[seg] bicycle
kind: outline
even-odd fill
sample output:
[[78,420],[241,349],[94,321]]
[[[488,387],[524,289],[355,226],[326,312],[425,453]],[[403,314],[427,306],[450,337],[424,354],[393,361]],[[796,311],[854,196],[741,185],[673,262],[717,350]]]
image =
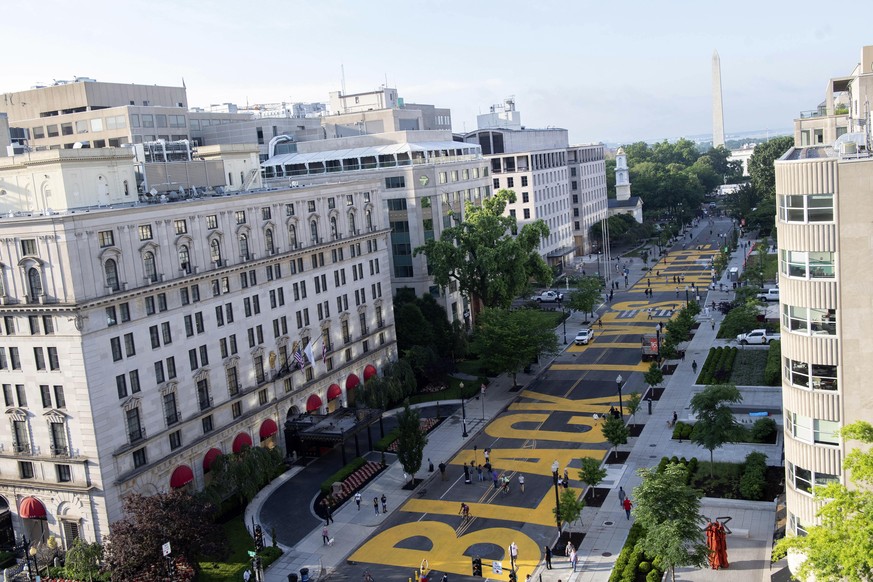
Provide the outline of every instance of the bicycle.
[[370,574],[369,570],[365,570],[362,577],[364,582],[374,582],[374,577]]
[[506,495],[510,493],[510,482],[509,478],[504,477],[503,480],[502,492],[505,496]]

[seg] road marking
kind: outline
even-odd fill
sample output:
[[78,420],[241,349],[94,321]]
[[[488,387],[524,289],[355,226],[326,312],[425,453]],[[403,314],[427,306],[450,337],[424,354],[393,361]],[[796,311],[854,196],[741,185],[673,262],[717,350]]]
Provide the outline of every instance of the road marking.
[[562,371],[584,371],[589,370],[612,371],[622,371],[635,372],[633,371],[645,372],[649,370],[650,363],[641,363],[635,365],[623,364],[554,364],[550,366],[549,370]]

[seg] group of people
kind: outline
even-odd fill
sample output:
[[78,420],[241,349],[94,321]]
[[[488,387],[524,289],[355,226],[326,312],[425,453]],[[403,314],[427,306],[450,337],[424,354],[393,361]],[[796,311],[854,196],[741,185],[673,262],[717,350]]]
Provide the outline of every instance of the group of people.
[[[383,514],[387,512],[387,496],[383,493],[380,500],[378,496],[373,498],[373,503],[374,511],[377,516],[380,514],[380,502],[381,500],[381,509]],[[356,492],[354,496],[354,500],[359,511],[361,508],[362,496],[360,492]]]

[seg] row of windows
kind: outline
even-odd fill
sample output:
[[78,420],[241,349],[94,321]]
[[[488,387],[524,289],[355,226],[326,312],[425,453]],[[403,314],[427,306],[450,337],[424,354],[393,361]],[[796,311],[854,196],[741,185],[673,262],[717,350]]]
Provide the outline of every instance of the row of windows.
[[780,250],[780,272],[786,276],[807,279],[833,279],[835,275],[835,252],[811,252]]
[[[480,176],[480,168],[476,167],[470,169],[462,169],[461,171],[455,170],[448,172],[443,171],[438,173],[438,184],[445,184],[449,182],[456,182],[460,180],[468,180],[472,178],[477,180]],[[483,167],[481,171],[484,176],[488,175],[488,167]]]
[[784,360],[784,376],[788,382],[795,386],[817,390],[835,391],[838,389],[837,370],[837,366],[829,365],[810,364],[806,362],[796,361],[786,357]]
[[[33,351],[35,368],[39,371],[43,371],[47,370],[56,371],[60,370],[60,365],[57,347],[34,347]],[[0,370],[22,370],[22,365],[18,347],[9,347],[7,357],[7,348],[0,347]]]
[[833,194],[819,194],[817,195],[779,195],[777,212],[780,220],[784,222],[807,223],[834,222]]
[[[53,408],[62,409],[66,408],[64,389],[62,385],[39,385],[42,406],[45,410]],[[5,406],[8,408],[12,407],[16,407],[24,408],[28,406],[27,391],[24,384],[3,384],[2,387]]]
[[839,481],[839,477],[836,475],[812,471],[798,466],[790,462],[786,462],[788,478],[788,483],[796,490],[811,494],[813,486],[823,486],[829,483]]
[[[73,122],[67,122],[59,124],[49,124],[45,126],[36,126],[31,128],[31,133],[34,139],[42,139],[46,137],[57,137],[60,135],[86,134],[90,132],[101,132],[107,130],[125,129],[127,126],[127,120],[124,115],[101,118],[95,118],[87,120],[80,120]],[[164,125],[159,127],[166,127],[166,116],[160,115],[163,119]]]
[[[72,482],[72,475],[71,466],[66,464],[54,464],[57,482],[62,483]],[[24,480],[35,479],[34,465],[31,461],[18,461],[19,474],[19,478]],[[65,526],[68,524],[75,526],[77,525],[70,522],[64,522]],[[78,530],[77,528],[75,537],[78,537]]]
[[[55,331],[53,316],[47,315],[40,316],[34,315],[27,316],[28,324],[28,328],[31,335],[53,335]],[[3,316],[3,323],[0,327],[0,333],[5,333],[5,335],[11,336],[16,334],[16,318],[13,316]]]
[[793,333],[817,336],[826,336],[833,337],[837,335],[836,324],[836,310],[799,307],[783,304],[782,325]]
[[815,419],[786,410],[787,432],[798,440],[809,443],[835,445],[839,445],[839,440],[838,436],[839,426],[838,422],[819,419]]

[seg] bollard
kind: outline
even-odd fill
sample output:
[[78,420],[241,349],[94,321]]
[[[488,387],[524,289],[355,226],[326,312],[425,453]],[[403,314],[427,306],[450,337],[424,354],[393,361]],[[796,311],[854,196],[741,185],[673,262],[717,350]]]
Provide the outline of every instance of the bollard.
[[652,413],[652,400],[651,396],[647,397],[648,414],[651,415]]

